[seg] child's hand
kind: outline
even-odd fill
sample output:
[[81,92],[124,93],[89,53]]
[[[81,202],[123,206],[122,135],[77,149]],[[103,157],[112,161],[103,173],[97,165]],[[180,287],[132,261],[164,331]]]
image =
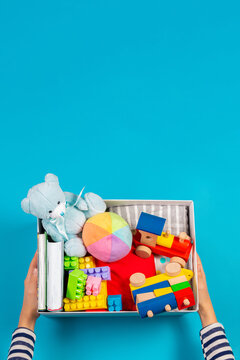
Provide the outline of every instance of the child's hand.
[[38,272],[37,269],[37,261],[38,254],[36,252],[31,262],[28,272],[27,276],[24,283],[24,295],[23,304],[21,312],[18,327],[25,327],[30,329],[34,332],[35,322],[39,315],[37,311],[38,310],[37,291]]
[[203,327],[217,322],[217,320],[215,314],[209,294],[207,286],[206,278],[202,265],[201,261],[199,256],[197,254],[197,260],[198,282],[199,304],[199,314],[202,324]]

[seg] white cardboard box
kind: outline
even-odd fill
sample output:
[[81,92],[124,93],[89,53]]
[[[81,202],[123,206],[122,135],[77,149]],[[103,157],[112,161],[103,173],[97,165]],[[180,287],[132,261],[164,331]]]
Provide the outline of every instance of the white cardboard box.
[[[193,244],[192,252],[191,252],[188,263],[188,267],[194,272],[193,280],[192,278],[191,283],[196,303],[194,307],[190,310],[187,309],[179,311],[180,310],[176,310],[169,312],[165,312],[158,315],[163,316],[170,316],[183,315],[189,313],[197,312],[199,308],[198,290],[197,281],[197,267],[196,246],[195,229],[194,212],[194,208],[193,201],[189,200],[125,200],[105,200],[107,207],[113,206],[128,205],[146,204],[147,205],[152,204],[156,204],[169,206],[174,205],[183,205],[187,207],[188,211],[190,236],[192,240]],[[54,312],[43,311],[39,312],[45,316],[52,317],[79,317],[86,316],[84,317],[101,316],[139,316],[136,311],[129,311],[111,312],[105,311],[87,312],[81,311],[77,312]]]

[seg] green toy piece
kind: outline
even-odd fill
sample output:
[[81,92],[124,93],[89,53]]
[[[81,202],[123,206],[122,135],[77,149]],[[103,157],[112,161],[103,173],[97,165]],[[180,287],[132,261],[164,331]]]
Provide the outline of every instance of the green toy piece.
[[75,256],[70,257],[68,256],[64,256],[64,269],[67,270],[71,270],[78,269],[78,257],[73,257]]
[[69,275],[67,287],[66,297],[72,300],[78,300],[82,298],[84,296],[85,292],[85,291],[87,276],[84,272],[78,269],[74,269]]
[[173,291],[174,292],[190,287],[191,287],[188,281],[184,281],[186,282],[182,282],[177,284],[171,285],[171,287]]

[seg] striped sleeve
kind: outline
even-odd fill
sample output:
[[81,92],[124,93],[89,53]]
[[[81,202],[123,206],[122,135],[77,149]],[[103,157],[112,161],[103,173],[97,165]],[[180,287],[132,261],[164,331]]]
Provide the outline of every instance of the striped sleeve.
[[36,340],[36,336],[34,332],[29,329],[21,327],[19,327],[13,332],[11,345],[9,351],[7,360],[31,360],[33,356],[35,340]]
[[231,348],[227,339],[223,325],[219,323],[214,323],[200,330],[200,336],[204,357],[207,360],[230,360],[235,359]]

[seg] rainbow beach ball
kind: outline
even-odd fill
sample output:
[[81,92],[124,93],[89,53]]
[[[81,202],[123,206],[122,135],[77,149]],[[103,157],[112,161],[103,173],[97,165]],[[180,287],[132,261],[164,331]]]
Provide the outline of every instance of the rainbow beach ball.
[[82,238],[88,252],[97,259],[107,262],[113,262],[119,260],[124,257],[128,254],[131,248],[132,242],[132,234],[129,226],[125,220],[117,214],[110,212],[104,212],[96,215],[88,219],[83,227]]

